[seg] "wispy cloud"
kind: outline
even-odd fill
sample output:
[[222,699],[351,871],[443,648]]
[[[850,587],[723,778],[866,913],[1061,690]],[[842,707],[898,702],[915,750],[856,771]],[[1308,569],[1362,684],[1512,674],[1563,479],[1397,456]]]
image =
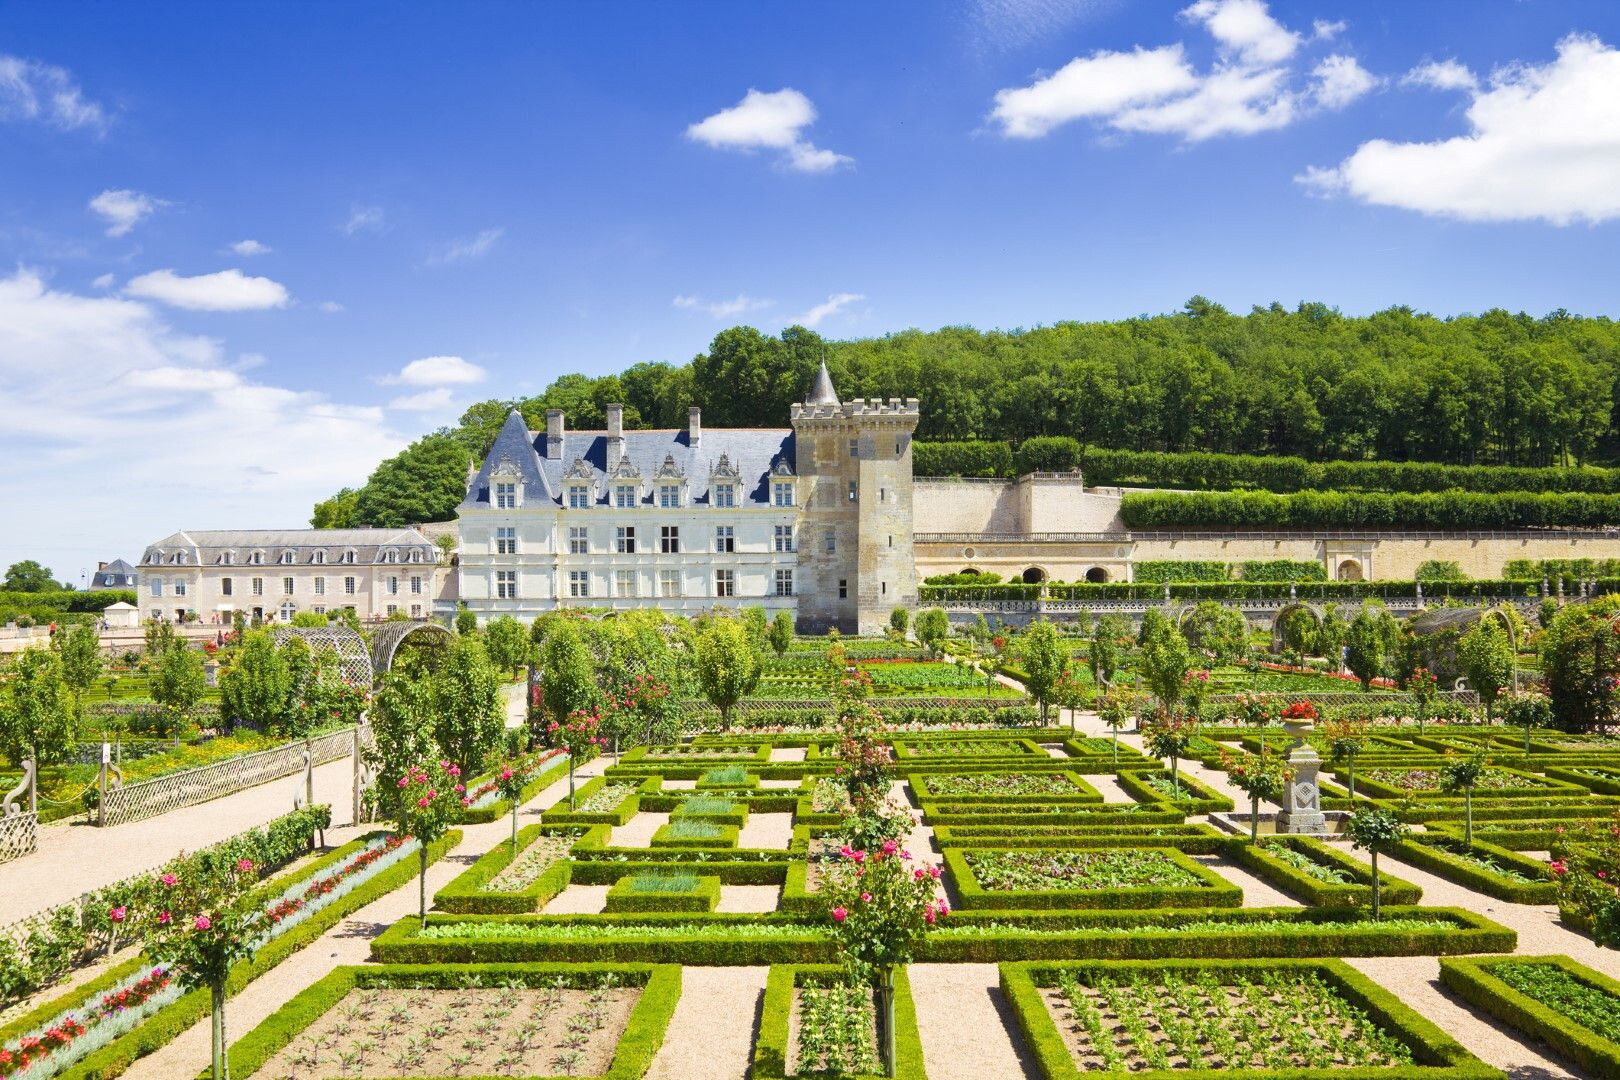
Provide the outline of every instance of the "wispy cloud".
[[351,236],[362,233],[379,234],[387,231],[389,227],[383,207],[373,205],[356,205],[351,208],[348,218],[341,227],[345,234]]
[[398,373],[382,377],[379,381],[386,385],[398,384],[423,387],[475,384],[483,381],[487,376],[485,369],[458,356],[450,355],[442,355],[422,358],[407,363]]
[[245,239],[230,245],[230,250],[236,254],[245,257],[251,257],[270,253],[272,249],[268,246],[254,239]]
[[181,309],[216,312],[258,310],[285,307],[289,299],[288,291],[283,285],[268,278],[247,276],[237,269],[187,277],[179,275],[171,269],[163,269],[138,276],[127,283],[124,290],[127,295],[155,300]]
[[1421,87],[1442,91],[1465,91],[1472,92],[1478,89],[1478,79],[1470,69],[1456,59],[1427,62],[1412,69],[1401,79],[1402,85]]
[[797,171],[822,172],[853,162],[853,158],[812,145],[802,134],[815,120],[818,114],[807,96],[791,87],[768,93],[750,89],[740,103],[690,125],[686,131],[687,138],[713,148],[749,152],[760,150],[776,151],[783,166]]
[[673,305],[679,309],[700,311],[718,319],[732,318],[738,315],[772,306],[773,300],[750,297],[745,294],[740,294],[731,300],[709,301],[693,295],[679,295],[674,298]]
[[121,237],[127,234],[140,222],[166,203],[151,196],[128,189],[108,189],[89,199],[88,208],[107,222],[106,236]]
[[504,227],[495,227],[482,230],[473,236],[456,239],[426,261],[431,264],[446,264],[477,260],[487,254],[503,236],[505,231]]
[[7,54],[0,54],[0,120],[43,123],[64,130],[90,129],[98,133],[105,131],[108,123],[107,113],[100,104],[86,97],[67,69]]
[[790,322],[801,325],[813,329],[826,319],[836,314],[849,305],[865,299],[864,294],[846,293],[831,294],[825,302],[814,306]]
[[402,396],[391,400],[387,407],[391,410],[422,413],[441,412],[449,409],[453,403],[452,391],[448,388],[442,387],[414,394]]

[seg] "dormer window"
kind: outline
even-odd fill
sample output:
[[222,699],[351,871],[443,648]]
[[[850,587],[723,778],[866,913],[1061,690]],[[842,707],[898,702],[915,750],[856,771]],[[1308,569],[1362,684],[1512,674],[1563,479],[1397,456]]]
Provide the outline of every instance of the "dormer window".
[[262,565],[263,561],[263,551],[253,551],[250,557],[250,563],[253,565]]
[[324,565],[326,561],[326,552],[323,550],[318,550],[313,553],[312,562],[316,565]]
[[517,505],[517,484],[513,482],[498,482],[494,485],[495,499],[495,505],[497,509],[515,509]]
[[794,483],[789,480],[777,480],[772,483],[772,495],[773,505],[780,507],[790,507],[795,504],[794,493]]
[[568,505],[570,509],[587,509],[590,504],[590,486],[583,484],[571,484],[568,489]]
[[184,552],[176,552],[173,556],[171,562],[176,565],[184,564],[185,560],[185,556]]
[[659,507],[665,509],[678,508],[682,505],[680,484],[660,484],[659,489]]
[[353,549],[347,549],[344,553],[342,561],[346,564],[354,564],[356,561],[356,551]]
[[226,566],[230,566],[234,564],[234,551],[224,551],[220,557],[220,564]]
[[614,504],[616,508],[623,509],[635,508],[637,501],[637,486],[632,484],[619,484],[614,487]]
[[713,486],[711,493],[711,501],[715,507],[727,509],[735,507],[735,485],[726,483]]
[[282,551],[279,561],[282,565],[290,565],[294,563],[295,559],[295,553],[290,549]]
[[383,552],[383,557],[382,562],[392,564],[397,562],[397,552],[393,549],[388,549]]

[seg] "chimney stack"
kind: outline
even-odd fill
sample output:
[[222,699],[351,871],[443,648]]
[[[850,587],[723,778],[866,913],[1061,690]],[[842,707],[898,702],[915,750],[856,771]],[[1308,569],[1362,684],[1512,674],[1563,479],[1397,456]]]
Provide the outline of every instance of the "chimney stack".
[[546,410],[546,434],[545,457],[551,460],[561,459],[565,432],[565,421],[563,409],[552,408]]
[[701,416],[700,407],[692,406],[689,410],[688,432],[689,436],[689,448],[694,450],[699,447],[702,433]]
[[623,405],[616,403],[606,404],[607,440],[607,448],[606,463],[608,471],[615,469],[622,457],[624,444],[623,435]]

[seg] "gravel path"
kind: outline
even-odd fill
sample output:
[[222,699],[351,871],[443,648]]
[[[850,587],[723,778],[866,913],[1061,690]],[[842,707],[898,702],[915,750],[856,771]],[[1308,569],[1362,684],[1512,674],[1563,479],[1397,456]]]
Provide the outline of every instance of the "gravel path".
[[768,972],[768,967],[688,967],[682,970],[682,992],[664,1041],[647,1074],[648,1080],[745,1080],[748,1074]]
[[637,812],[625,826],[611,828],[609,838],[609,846],[644,848],[650,846],[651,839],[657,829],[669,821],[670,813]]
[[1203,864],[1242,889],[1244,907],[1303,907],[1300,902],[1227,857],[1221,856],[1194,856],[1195,861]]
[[741,885],[722,885],[720,898],[716,910],[725,913],[770,913],[776,911],[781,889],[774,885],[755,886]]
[[[291,998],[339,965],[363,963],[368,959],[371,941],[395,922],[417,911],[417,880],[413,877],[408,883],[359,910],[230,999],[226,1014],[231,1041],[241,1037]],[[210,1063],[210,1021],[206,1016],[166,1046],[137,1062],[123,1075],[129,1080],[171,1080],[195,1075]],[[510,839],[510,823],[505,817],[493,823],[465,826],[460,847],[428,868],[427,887],[430,898],[492,847]],[[567,778],[551,785],[520,809],[520,816],[533,817],[567,792]],[[579,770],[586,777],[600,771],[600,760]]]
[[750,813],[739,833],[738,847],[745,849],[769,849],[786,850],[791,844],[793,828],[793,813]]
[[916,1011],[926,1070],[931,1080],[1005,1080],[1016,1077],[1034,1078],[1040,1075],[1016,1028],[1016,1021],[1000,990],[996,964],[912,964],[908,970]]
[[[136,822],[103,829],[62,820],[40,828],[37,852],[0,866],[0,925],[77,898],[80,894],[152,869],[183,851],[192,851],[262,824],[293,809],[293,799],[302,782],[301,775],[284,777],[225,797]],[[334,822],[348,823],[351,816],[352,763],[345,757],[314,769],[315,800],[333,806]],[[351,827],[327,830],[328,844],[341,844],[357,834]]]

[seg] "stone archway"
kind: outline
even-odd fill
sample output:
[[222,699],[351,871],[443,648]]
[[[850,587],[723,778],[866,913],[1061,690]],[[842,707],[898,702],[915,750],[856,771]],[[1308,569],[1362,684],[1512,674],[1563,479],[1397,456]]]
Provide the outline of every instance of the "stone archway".
[[1348,558],[1341,561],[1337,566],[1335,576],[1338,581],[1354,581],[1358,582],[1364,580],[1364,571],[1359,559]]
[[1043,568],[1036,566],[1032,566],[1027,568],[1022,572],[1021,577],[1022,582],[1026,584],[1041,584],[1048,580],[1047,572]]
[[1110,578],[1109,572],[1105,567],[1095,566],[1088,569],[1085,573],[1085,580],[1089,583],[1100,584],[1109,582]]

